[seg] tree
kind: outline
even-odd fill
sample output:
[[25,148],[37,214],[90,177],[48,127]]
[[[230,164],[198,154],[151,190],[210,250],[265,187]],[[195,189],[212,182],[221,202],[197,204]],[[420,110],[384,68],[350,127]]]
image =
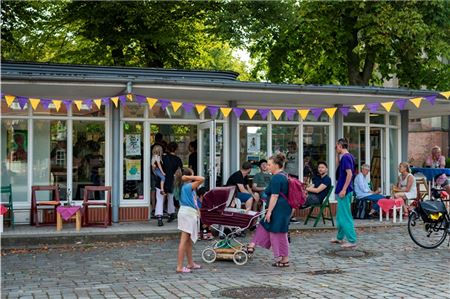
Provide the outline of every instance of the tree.
[[424,84],[429,88],[447,90],[450,86],[450,67],[447,60],[450,56],[450,19],[450,3],[445,1],[422,2],[412,1],[400,1],[328,2],[322,1],[240,2],[230,1],[218,13],[217,18],[221,18],[220,24],[217,28],[218,34],[235,45],[247,44],[251,54],[258,62],[253,74],[263,74],[261,78],[275,82],[357,85],[381,84],[383,80],[389,79],[396,75],[402,87],[419,88]]

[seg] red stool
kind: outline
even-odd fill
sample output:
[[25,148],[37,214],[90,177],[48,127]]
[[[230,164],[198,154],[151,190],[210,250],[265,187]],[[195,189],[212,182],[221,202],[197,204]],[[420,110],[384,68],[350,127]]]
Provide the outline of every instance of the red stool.
[[[83,207],[83,226],[89,226],[100,225],[106,227],[112,225],[111,214],[112,213],[111,206],[111,186],[86,186],[84,190]],[[93,223],[89,222],[89,207],[106,207],[104,222],[102,224],[98,223]],[[95,197],[95,193],[101,192],[105,192],[105,200],[88,199],[90,192],[94,193],[94,199]]]
[[[38,211],[39,207],[49,207],[49,206],[54,208],[55,222],[52,222],[52,224],[56,224],[56,208],[61,205],[60,200],[59,189],[59,185],[49,185],[45,186],[32,186],[32,197],[31,201],[30,220],[30,225],[35,225],[36,227],[40,225],[38,218]],[[48,201],[38,201],[35,193],[39,191],[50,191],[52,195],[52,200]]]

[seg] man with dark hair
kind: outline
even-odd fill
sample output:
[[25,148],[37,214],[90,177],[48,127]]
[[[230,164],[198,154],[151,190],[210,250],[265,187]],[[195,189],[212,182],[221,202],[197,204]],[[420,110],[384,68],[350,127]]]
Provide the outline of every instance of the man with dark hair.
[[245,203],[246,209],[249,212],[252,208],[254,200],[257,203],[259,200],[259,194],[255,192],[255,193],[251,190],[248,184],[248,175],[251,171],[252,166],[250,162],[247,161],[242,164],[241,169],[232,174],[227,181],[226,186],[236,186],[237,190],[237,196],[241,203]]
[[306,190],[308,193],[307,199],[305,205],[301,208],[306,208],[312,205],[321,204],[327,195],[331,186],[331,180],[328,174],[328,167],[326,162],[320,161],[318,164],[318,176],[313,177],[311,185],[306,188]]

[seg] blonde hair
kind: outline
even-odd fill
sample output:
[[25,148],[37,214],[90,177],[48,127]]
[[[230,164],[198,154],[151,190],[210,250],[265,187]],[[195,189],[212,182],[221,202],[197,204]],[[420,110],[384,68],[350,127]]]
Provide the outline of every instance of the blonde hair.
[[162,146],[158,145],[155,145],[152,150],[152,155],[156,155],[161,156],[163,155],[163,150]]
[[402,162],[398,165],[404,167],[409,174],[411,171],[408,163],[406,162]]
[[436,145],[436,146],[433,147],[431,153],[433,154],[431,155],[435,155],[438,151],[441,151],[441,148],[440,147]]

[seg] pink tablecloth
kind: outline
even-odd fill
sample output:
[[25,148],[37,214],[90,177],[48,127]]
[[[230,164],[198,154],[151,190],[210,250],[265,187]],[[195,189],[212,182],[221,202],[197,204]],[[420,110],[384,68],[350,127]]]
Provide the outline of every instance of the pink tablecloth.
[[398,198],[394,199],[379,199],[377,203],[384,212],[387,212],[394,207],[394,205],[398,207],[402,205],[403,205],[404,201],[402,198]]
[[0,205],[0,215],[2,215],[6,214],[8,210],[4,205]]
[[57,212],[61,215],[63,219],[67,221],[68,220],[79,210],[82,208],[78,206],[60,206],[58,207],[57,208]]

